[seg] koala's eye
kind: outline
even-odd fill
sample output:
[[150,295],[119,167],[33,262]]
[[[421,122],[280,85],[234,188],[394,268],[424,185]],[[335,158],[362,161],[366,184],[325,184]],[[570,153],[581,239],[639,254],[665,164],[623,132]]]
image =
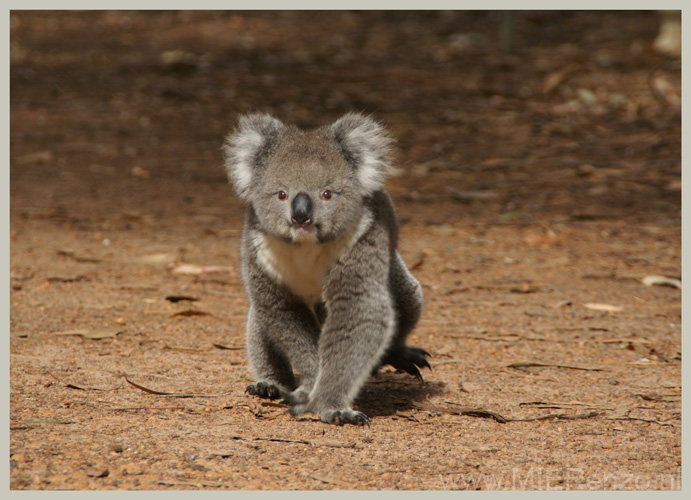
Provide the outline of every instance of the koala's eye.
[[288,194],[284,191],[282,190],[278,192],[278,199],[281,200],[285,200],[288,198]]
[[320,197],[324,200],[328,200],[332,198],[332,191],[327,189],[322,192]]

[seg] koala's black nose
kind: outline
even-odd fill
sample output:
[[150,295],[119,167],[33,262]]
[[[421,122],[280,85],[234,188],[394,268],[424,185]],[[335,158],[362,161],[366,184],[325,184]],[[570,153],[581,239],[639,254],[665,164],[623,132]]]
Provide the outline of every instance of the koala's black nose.
[[297,194],[292,203],[292,207],[291,220],[294,225],[308,225],[312,223],[312,213],[313,207],[311,198],[304,191]]

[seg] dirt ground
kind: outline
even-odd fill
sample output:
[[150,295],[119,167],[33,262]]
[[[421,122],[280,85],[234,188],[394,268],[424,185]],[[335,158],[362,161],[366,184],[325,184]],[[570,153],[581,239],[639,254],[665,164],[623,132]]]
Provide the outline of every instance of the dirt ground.
[[[10,164],[10,489],[272,490],[681,489],[681,293],[676,284],[681,275],[681,63],[651,49],[660,22],[653,12],[514,12],[510,44],[502,49],[500,12],[33,12],[11,13]],[[424,372],[425,383],[386,367],[368,381],[356,406],[372,418],[370,427],[328,426],[313,416],[291,418],[282,405],[248,397],[243,391],[251,379],[244,350],[246,301],[239,273],[239,238],[243,209],[225,179],[220,146],[240,113],[259,109],[306,127],[326,123],[353,109],[379,118],[396,137],[398,175],[388,182],[401,222],[400,251],[426,292],[423,316],[409,343],[429,349],[433,370]],[[668,283],[645,285],[648,276],[672,278]]]

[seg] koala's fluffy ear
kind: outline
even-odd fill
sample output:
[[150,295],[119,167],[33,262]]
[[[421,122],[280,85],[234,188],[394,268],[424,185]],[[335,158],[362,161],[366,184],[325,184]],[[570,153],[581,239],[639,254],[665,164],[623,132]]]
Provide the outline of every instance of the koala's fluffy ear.
[[230,179],[236,191],[241,198],[247,200],[252,183],[255,178],[257,168],[261,168],[272,148],[275,144],[281,131],[284,127],[283,123],[277,119],[267,114],[258,113],[241,117],[237,129],[227,136],[223,148],[225,159],[225,165]]
[[372,193],[383,188],[385,179],[390,172],[390,157],[392,140],[382,126],[369,117],[356,113],[348,113],[334,123],[331,128],[335,138],[348,162],[356,169],[359,181],[368,193]]

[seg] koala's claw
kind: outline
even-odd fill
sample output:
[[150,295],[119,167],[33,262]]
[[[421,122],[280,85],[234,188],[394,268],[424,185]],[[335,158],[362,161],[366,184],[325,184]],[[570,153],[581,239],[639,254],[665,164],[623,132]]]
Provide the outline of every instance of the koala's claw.
[[424,349],[416,347],[411,347],[403,345],[392,348],[386,354],[382,360],[381,365],[389,364],[399,370],[404,371],[416,377],[420,382],[424,381],[422,376],[418,368],[429,368],[431,371],[431,366],[425,357],[431,357],[430,353]]
[[351,424],[359,426],[365,425],[370,426],[370,420],[368,416],[359,411],[347,409],[348,410],[333,410],[322,413],[321,420],[330,424],[336,425]]
[[247,394],[257,396],[261,398],[274,400],[284,395],[281,389],[274,385],[263,382],[258,382],[255,384],[251,384],[246,387],[245,392]]

